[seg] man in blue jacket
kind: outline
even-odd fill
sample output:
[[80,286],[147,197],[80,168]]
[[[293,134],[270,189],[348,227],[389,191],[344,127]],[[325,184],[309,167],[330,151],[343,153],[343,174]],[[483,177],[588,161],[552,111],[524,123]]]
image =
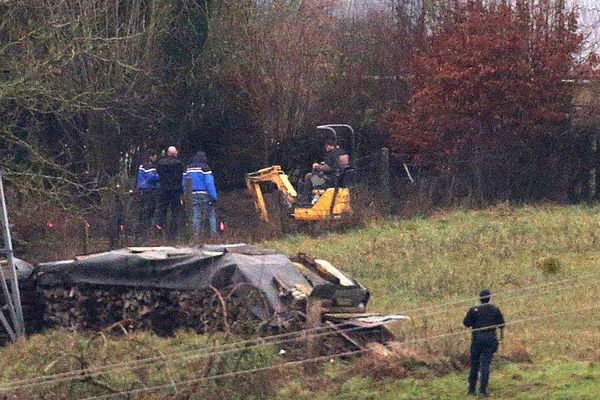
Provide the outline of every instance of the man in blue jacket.
[[147,234],[152,225],[152,222],[156,207],[159,185],[159,177],[156,168],[157,152],[151,149],[147,154],[147,160],[138,167],[136,190],[139,201],[139,214],[138,223],[136,231],[136,235],[139,237]]
[[217,199],[217,193],[212,172],[208,164],[206,153],[202,151],[198,151],[187,168],[183,176],[183,183],[184,189],[186,180],[191,180],[192,196],[192,226],[195,240],[200,239],[202,220],[203,215],[207,215],[209,224],[211,238],[215,238],[217,234],[217,219],[215,207]]

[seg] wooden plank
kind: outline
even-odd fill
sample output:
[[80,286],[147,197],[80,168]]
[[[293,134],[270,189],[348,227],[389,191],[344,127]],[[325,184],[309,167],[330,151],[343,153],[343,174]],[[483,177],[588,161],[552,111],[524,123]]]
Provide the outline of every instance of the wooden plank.
[[362,350],[366,347],[363,346],[353,339],[345,332],[339,328],[334,323],[330,321],[326,321],[327,325],[328,325],[333,329],[341,336],[345,339],[350,343],[357,347],[358,349]]

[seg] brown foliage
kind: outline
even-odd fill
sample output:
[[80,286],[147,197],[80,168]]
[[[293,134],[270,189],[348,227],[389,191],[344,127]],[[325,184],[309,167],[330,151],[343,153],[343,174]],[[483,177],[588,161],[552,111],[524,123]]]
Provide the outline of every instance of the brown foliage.
[[329,10],[338,0],[311,0],[299,2],[274,2],[270,4],[255,4],[243,2],[225,2],[215,10],[209,41],[209,65],[215,78],[227,81],[239,89],[240,93],[247,101],[245,105],[255,116],[254,121],[263,133],[263,150],[267,151],[269,146],[281,140],[297,135],[300,128],[309,120],[317,98],[316,94],[320,82],[328,76],[334,60],[331,32],[332,17]]
[[426,49],[415,59],[414,80],[415,89],[408,112],[392,112],[390,116],[393,146],[403,152],[422,153],[437,153],[438,157],[446,158],[484,149],[496,150],[534,136],[557,135],[568,121],[571,104],[570,91],[562,82],[570,73],[582,38],[577,32],[576,13],[559,6],[553,1],[548,0],[540,2],[522,1],[513,6],[504,2],[459,1],[450,9],[442,22],[440,31],[432,36]]

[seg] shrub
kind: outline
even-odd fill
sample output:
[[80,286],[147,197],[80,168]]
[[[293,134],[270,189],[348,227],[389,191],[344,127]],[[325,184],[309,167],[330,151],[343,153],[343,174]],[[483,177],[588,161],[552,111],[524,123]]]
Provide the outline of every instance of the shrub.
[[534,267],[540,270],[546,274],[555,274],[559,272],[561,268],[561,264],[559,260],[555,257],[548,256],[544,256],[539,258],[536,262]]

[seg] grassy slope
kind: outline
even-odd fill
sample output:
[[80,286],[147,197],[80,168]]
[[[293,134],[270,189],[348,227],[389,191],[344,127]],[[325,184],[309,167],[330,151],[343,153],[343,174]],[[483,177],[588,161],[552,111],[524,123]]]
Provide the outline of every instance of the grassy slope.
[[[491,390],[498,399],[593,399],[600,390],[600,345],[600,323],[598,309],[580,313],[575,310],[596,305],[600,230],[597,214],[600,208],[551,206],[512,208],[503,206],[483,211],[439,213],[431,218],[378,221],[358,230],[315,238],[299,236],[265,244],[292,253],[300,251],[324,258],[352,273],[373,292],[371,310],[386,312],[407,312],[414,321],[394,327],[396,333],[407,340],[459,330],[464,313],[481,287],[488,286],[497,294],[495,301],[500,305],[509,321],[555,312],[569,312],[558,317],[515,325],[507,331],[509,339],[500,354],[507,359],[531,358],[533,363],[515,363],[500,359],[492,376]],[[446,399],[461,398],[465,388],[465,372],[453,373],[438,378],[427,372],[422,379],[378,377],[356,366],[336,362],[327,367],[325,377],[319,380],[304,377],[297,371],[239,379],[226,397],[249,398],[250,388],[264,387],[264,395],[277,392],[276,398],[317,399]],[[211,344],[213,339],[184,334],[174,339],[160,339],[142,333],[118,341],[99,335],[88,337],[63,332],[52,332],[0,350],[0,382],[71,370],[82,365],[96,365],[170,352],[177,346],[188,348]],[[169,367],[113,374],[96,382],[79,382],[75,385],[54,385],[46,389],[47,397],[77,397],[108,392],[103,383],[116,390],[194,377],[208,365],[193,361],[179,361]],[[469,338],[463,334],[429,341],[424,346],[446,360],[465,358]],[[555,257],[562,264],[558,273],[546,274],[534,266],[540,257]],[[593,277],[557,286],[547,291],[522,291],[527,287],[589,275]],[[261,365],[272,360],[277,348],[253,355],[239,365]],[[24,391],[19,398],[38,398],[32,391]],[[434,308],[445,303],[457,303],[450,307]]]
[[[268,244],[292,252],[300,251],[331,260],[352,273],[373,292],[371,309],[386,312],[408,312],[415,321],[395,328],[396,332],[408,339],[458,330],[467,307],[474,301],[473,297],[483,287],[490,287],[497,295],[494,301],[500,305],[509,321],[554,313],[564,313],[553,318],[519,323],[507,330],[508,341],[500,354],[509,358],[519,353],[531,356],[534,364],[506,364],[494,377],[492,388],[498,398],[595,398],[594,393],[600,393],[599,368],[588,364],[600,359],[600,322],[598,309],[577,311],[597,305],[598,270],[600,227],[597,207],[576,206],[572,207],[549,206],[512,208],[501,206],[487,210],[463,212],[443,212],[426,219],[377,221],[351,234],[333,234],[320,238],[296,237]],[[465,391],[465,373],[423,381],[399,380],[392,383],[374,383],[357,378],[355,384],[367,391],[358,398],[369,397],[366,392],[373,391],[375,398],[454,398]],[[428,341],[428,347],[445,356],[458,356],[468,348],[468,337],[463,334],[451,337]],[[542,257],[552,257],[560,262],[560,270],[553,274],[547,274],[535,267]],[[579,278],[583,279],[548,287],[543,291],[522,289],[548,283]],[[456,306],[434,309],[440,304],[457,302]],[[342,396],[345,390],[337,386],[334,397]]]
[[[509,364],[503,365],[493,371],[490,387],[490,391],[494,399],[519,400],[537,399],[568,400],[596,400],[600,391],[600,366],[586,363],[574,362],[548,362],[537,366]],[[300,400],[363,400],[368,399],[377,400],[450,399],[469,399],[473,397],[466,395],[465,373],[454,373],[443,377],[428,379],[419,379],[409,378],[393,380],[375,381],[369,377],[355,376],[338,385],[316,391],[305,390],[299,383],[288,384],[286,388],[280,390],[276,398],[282,400],[293,398]]]

